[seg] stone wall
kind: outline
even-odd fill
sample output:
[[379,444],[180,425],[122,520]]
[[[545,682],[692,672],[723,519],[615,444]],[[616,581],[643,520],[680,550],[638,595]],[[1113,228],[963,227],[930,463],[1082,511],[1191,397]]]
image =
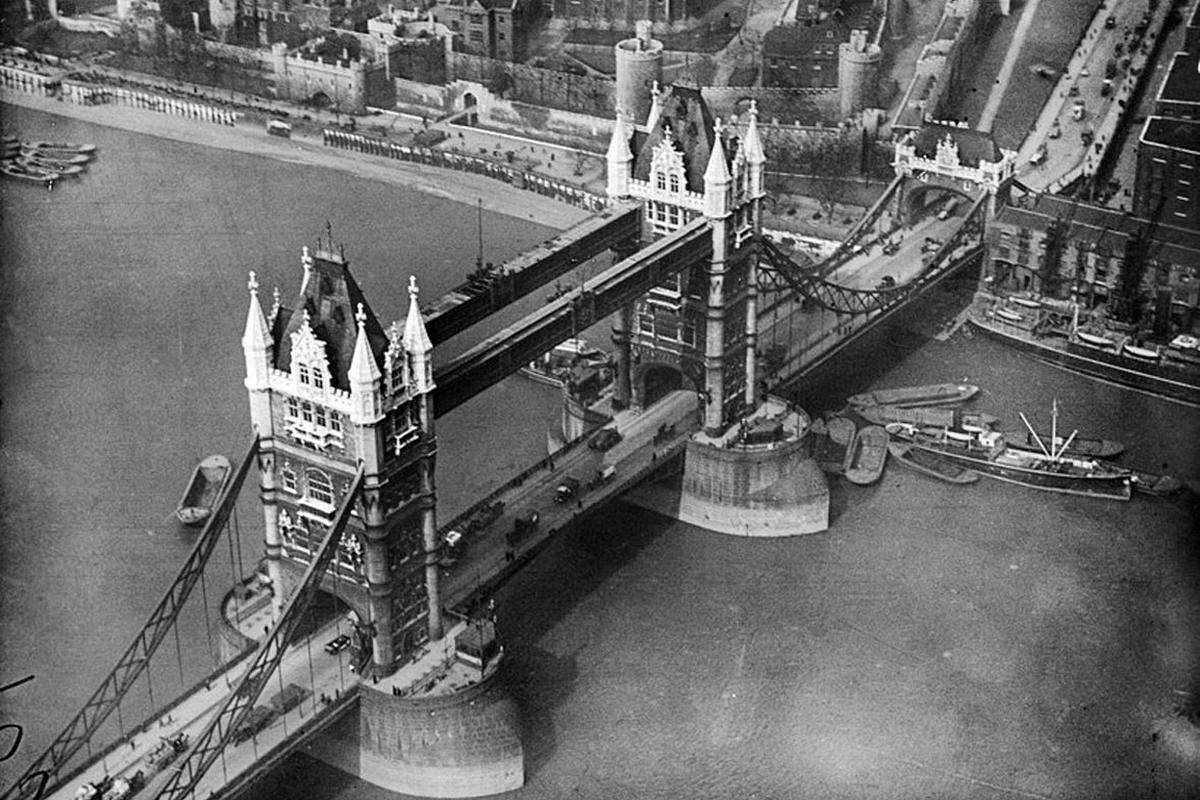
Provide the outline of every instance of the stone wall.
[[609,79],[583,76],[459,52],[447,53],[447,79],[471,81],[485,85],[496,94],[519,102],[599,116],[611,116],[614,112],[615,82]]
[[787,536],[819,532],[828,529],[829,491],[824,477],[811,456],[806,438],[795,441],[749,447],[724,448],[692,441],[687,445],[679,511],[679,520],[710,530],[739,536],[770,537]]

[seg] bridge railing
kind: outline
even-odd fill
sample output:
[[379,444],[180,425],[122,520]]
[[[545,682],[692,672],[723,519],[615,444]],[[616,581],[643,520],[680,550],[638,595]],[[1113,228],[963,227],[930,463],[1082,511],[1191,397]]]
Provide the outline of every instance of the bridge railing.
[[591,211],[600,211],[607,206],[607,198],[561,181],[487,158],[422,146],[398,144],[385,139],[331,129],[323,129],[323,141],[328,146],[389,158],[479,174]]

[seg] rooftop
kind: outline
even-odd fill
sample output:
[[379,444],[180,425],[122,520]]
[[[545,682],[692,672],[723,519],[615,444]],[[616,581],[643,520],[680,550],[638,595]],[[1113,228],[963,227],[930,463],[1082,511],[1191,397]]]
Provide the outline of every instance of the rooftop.
[[654,150],[664,137],[664,129],[670,127],[672,141],[682,153],[688,190],[700,193],[704,191],[704,175],[712,149],[714,120],[698,89],[676,85],[669,88],[662,104],[662,112],[654,126],[646,135],[635,135],[635,160],[633,176],[641,181],[649,180]]
[[1168,75],[1159,92],[1158,100],[1179,103],[1200,103],[1200,53],[1176,52],[1173,57]]
[[1194,153],[1200,153],[1200,121],[1158,116],[1152,116],[1147,119],[1140,137],[1141,142]]
[[365,326],[370,347],[378,367],[382,368],[388,343],[385,333],[348,268],[348,264],[342,256],[326,250],[317,250],[311,257],[311,274],[307,274],[300,292],[287,315],[281,310],[272,327],[276,369],[290,371],[292,335],[300,329],[306,316],[315,336],[324,343],[333,388],[349,392],[348,372],[353,355],[358,331],[355,316],[360,303],[366,315]]
[[976,167],[982,162],[996,163],[1002,159],[1001,151],[990,133],[941,123],[930,122],[924,124],[915,134],[913,142],[917,155],[927,158],[936,158],[939,143],[949,136],[958,146],[960,163],[965,166]]

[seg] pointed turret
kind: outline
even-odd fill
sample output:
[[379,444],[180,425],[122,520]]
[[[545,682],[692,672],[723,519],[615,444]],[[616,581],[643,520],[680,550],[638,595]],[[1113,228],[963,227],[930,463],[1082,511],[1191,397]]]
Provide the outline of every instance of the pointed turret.
[[729,215],[729,189],[732,179],[728,166],[722,141],[723,127],[719,117],[715,123],[712,150],[704,176],[704,214],[710,218],[723,218]]
[[347,376],[350,384],[351,406],[351,421],[360,425],[367,425],[378,421],[382,415],[382,402],[379,381],[382,375],[371,348],[366,329],[367,316],[363,304],[359,302],[355,316],[357,323],[357,338]]
[[629,192],[629,181],[633,160],[633,155],[629,145],[629,133],[624,121],[624,113],[618,109],[606,157],[607,161],[607,194],[613,198],[628,196]]
[[766,159],[758,129],[757,120],[757,102],[751,99],[749,111],[749,123],[743,140],[742,147],[749,170],[749,188],[751,197],[760,197],[765,195],[763,176]]
[[245,385],[249,390],[263,390],[268,388],[273,346],[265,316],[258,297],[258,284],[255,272],[250,271],[248,286],[251,297],[242,341],[246,366]]
[[663,108],[663,92],[657,80],[652,83],[651,93],[652,103],[646,122],[645,127],[647,131],[652,130],[662,114]]
[[413,391],[421,395],[431,392],[434,387],[431,356],[433,345],[428,335],[418,301],[419,290],[414,276],[410,276],[409,292],[410,296],[410,306],[404,329],[403,345],[410,359]]
[[302,295],[306,292],[314,267],[314,261],[307,246],[303,246],[302,251],[302,256],[303,278],[300,290]]

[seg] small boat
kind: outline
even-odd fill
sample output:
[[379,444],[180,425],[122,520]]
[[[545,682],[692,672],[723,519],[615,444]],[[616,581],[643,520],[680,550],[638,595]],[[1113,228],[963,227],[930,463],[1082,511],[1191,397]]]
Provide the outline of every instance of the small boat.
[[[1085,437],[1075,436],[1063,452],[1064,455],[1110,459],[1117,457],[1125,451],[1122,442],[1091,437]],[[1048,447],[1059,448],[1066,442],[1061,436],[1055,437],[1051,445],[1051,434],[1038,432],[1036,439],[1032,432],[1027,431],[1025,437],[1026,444],[1033,448],[1039,448],[1037,440]]]
[[1003,308],[996,308],[994,311],[994,315],[998,318],[1005,321],[1016,323],[1024,321],[1024,317],[1020,314]]
[[973,470],[967,469],[943,459],[928,451],[914,447],[910,444],[902,442],[889,442],[888,449],[894,459],[914,470],[946,482],[958,484],[974,483],[979,480],[979,474]]
[[1042,307],[1042,303],[1038,301],[1018,296],[1013,296],[1008,299],[1013,303],[1026,308],[1037,309]]
[[83,173],[83,167],[73,164],[61,164],[47,161],[34,157],[20,157],[14,161],[19,166],[31,171],[38,171],[52,173],[62,176],[75,176]]
[[870,406],[890,405],[908,408],[922,406],[942,406],[962,403],[979,392],[979,386],[967,384],[935,384],[878,390],[855,395],[849,398],[849,403],[858,408]]
[[1129,344],[1124,344],[1123,351],[1125,354],[1135,358],[1158,361],[1160,355],[1158,349],[1150,349],[1136,346]]
[[917,425],[927,425],[950,428],[992,429],[998,422],[998,418],[993,415],[982,412],[968,412],[953,408],[926,407],[908,408],[884,405],[857,408],[855,412],[873,425],[885,426],[891,422],[902,422]]
[[70,153],[63,151],[48,151],[40,149],[27,147],[23,147],[20,152],[22,156],[52,160],[57,162],[81,165],[88,163],[91,159],[91,155]]
[[0,163],[0,174],[10,177],[25,181],[46,184],[50,183],[57,179],[57,174],[47,173],[40,170],[31,170],[11,162]]
[[1111,347],[1116,342],[1110,337],[1093,334],[1080,330],[1076,330],[1075,334],[1081,342],[1098,347]]
[[878,426],[866,426],[856,433],[852,446],[846,452],[844,473],[847,480],[859,485],[868,485],[878,480],[882,473],[887,457],[889,437],[885,429]]
[[26,146],[35,149],[60,151],[79,154],[87,154],[94,153],[96,149],[95,144],[80,144],[48,142],[38,142],[27,143]]
[[1139,470],[1130,470],[1134,490],[1139,493],[1152,496],[1163,497],[1172,495],[1182,490],[1182,482],[1172,476],[1163,474],[1157,474]]
[[853,421],[845,417],[839,416],[833,416],[826,420],[826,425],[828,429],[828,434],[833,442],[844,447],[849,447],[853,441],[857,428]]
[[189,526],[198,526],[208,518],[229,477],[230,471],[230,461],[222,455],[213,455],[202,460],[194,470],[192,477],[175,513],[180,522]]

